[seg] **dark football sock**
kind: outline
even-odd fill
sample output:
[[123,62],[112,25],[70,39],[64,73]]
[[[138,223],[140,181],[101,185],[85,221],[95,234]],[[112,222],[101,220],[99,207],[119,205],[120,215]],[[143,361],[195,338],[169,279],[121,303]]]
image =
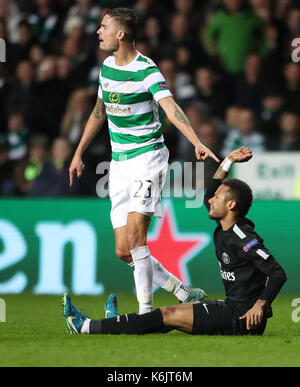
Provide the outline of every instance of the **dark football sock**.
[[133,314],[128,314],[102,320],[91,320],[89,330],[91,334],[130,334],[139,335],[152,333],[163,332],[166,327],[164,326],[162,314],[160,309],[156,309],[155,311],[141,315]]

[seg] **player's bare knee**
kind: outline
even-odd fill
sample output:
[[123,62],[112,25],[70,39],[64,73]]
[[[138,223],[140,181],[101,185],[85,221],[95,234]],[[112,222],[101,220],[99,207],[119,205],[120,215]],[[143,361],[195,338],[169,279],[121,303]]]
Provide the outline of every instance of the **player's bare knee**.
[[172,306],[166,306],[160,308],[162,313],[164,325],[169,326],[174,326],[176,323],[175,319],[176,313],[176,307]]

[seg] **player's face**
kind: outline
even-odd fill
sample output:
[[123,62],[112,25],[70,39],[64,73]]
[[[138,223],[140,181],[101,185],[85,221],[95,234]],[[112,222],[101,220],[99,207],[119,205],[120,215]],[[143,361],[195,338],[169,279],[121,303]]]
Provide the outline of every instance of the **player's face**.
[[229,191],[229,187],[226,186],[222,184],[217,190],[214,195],[209,201],[210,206],[209,217],[212,219],[217,220],[221,220],[225,218],[228,214],[230,211],[232,207],[232,199],[231,201],[229,194],[228,196]]
[[119,46],[119,41],[120,35],[122,32],[120,30],[120,26],[116,20],[108,15],[105,15],[103,19],[100,27],[97,32],[99,40],[99,48],[104,51],[109,52],[114,52],[118,50]]

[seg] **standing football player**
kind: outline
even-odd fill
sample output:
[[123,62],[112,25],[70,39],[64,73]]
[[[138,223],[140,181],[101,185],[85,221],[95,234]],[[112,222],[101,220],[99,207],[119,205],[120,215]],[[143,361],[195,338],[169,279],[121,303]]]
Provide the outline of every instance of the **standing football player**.
[[151,254],[147,244],[147,234],[152,216],[161,216],[161,191],[167,174],[169,153],[164,143],[163,130],[158,114],[158,104],[162,107],[169,119],[187,138],[194,146],[197,160],[204,161],[208,156],[219,161],[213,153],[201,143],[182,110],[175,102],[163,76],[153,61],[139,53],[135,48],[134,43],[138,29],[139,19],[135,10],[124,8],[116,8],[106,12],[98,32],[100,49],[112,53],[104,62],[100,71],[98,96],[96,104],[90,116],[70,167],[70,184],[72,185],[74,175],[81,177],[84,166],[82,160],[83,154],[107,118],[112,148],[112,159],[110,167],[109,192],[112,205],[111,212],[111,219],[114,230],[117,256],[134,267],[134,277],[140,314],[151,312],[153,304],[153,281],[169,292],[174,293],[181,302],[201,300],[205,295],[201,289],[191,289],[165,270]]

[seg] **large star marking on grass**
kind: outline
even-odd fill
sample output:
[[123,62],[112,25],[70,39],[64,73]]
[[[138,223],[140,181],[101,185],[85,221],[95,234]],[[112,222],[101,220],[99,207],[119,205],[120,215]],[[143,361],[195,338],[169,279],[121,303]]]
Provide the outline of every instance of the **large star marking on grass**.
[[[147,243],[150,249],[151,255],[155,257],[170,272],[186,284],[191,284],[187,266],[188,262],[195,257],[209,244],[211,239],[209,234],[204,232],[194,233],[182,232],[178,232],[176,222],[171,203],[169,202],[164,207],[162,217],[157,223],[154,230],[150,233],[149,232]],[[200,227],[201,222],[199,222]]]

